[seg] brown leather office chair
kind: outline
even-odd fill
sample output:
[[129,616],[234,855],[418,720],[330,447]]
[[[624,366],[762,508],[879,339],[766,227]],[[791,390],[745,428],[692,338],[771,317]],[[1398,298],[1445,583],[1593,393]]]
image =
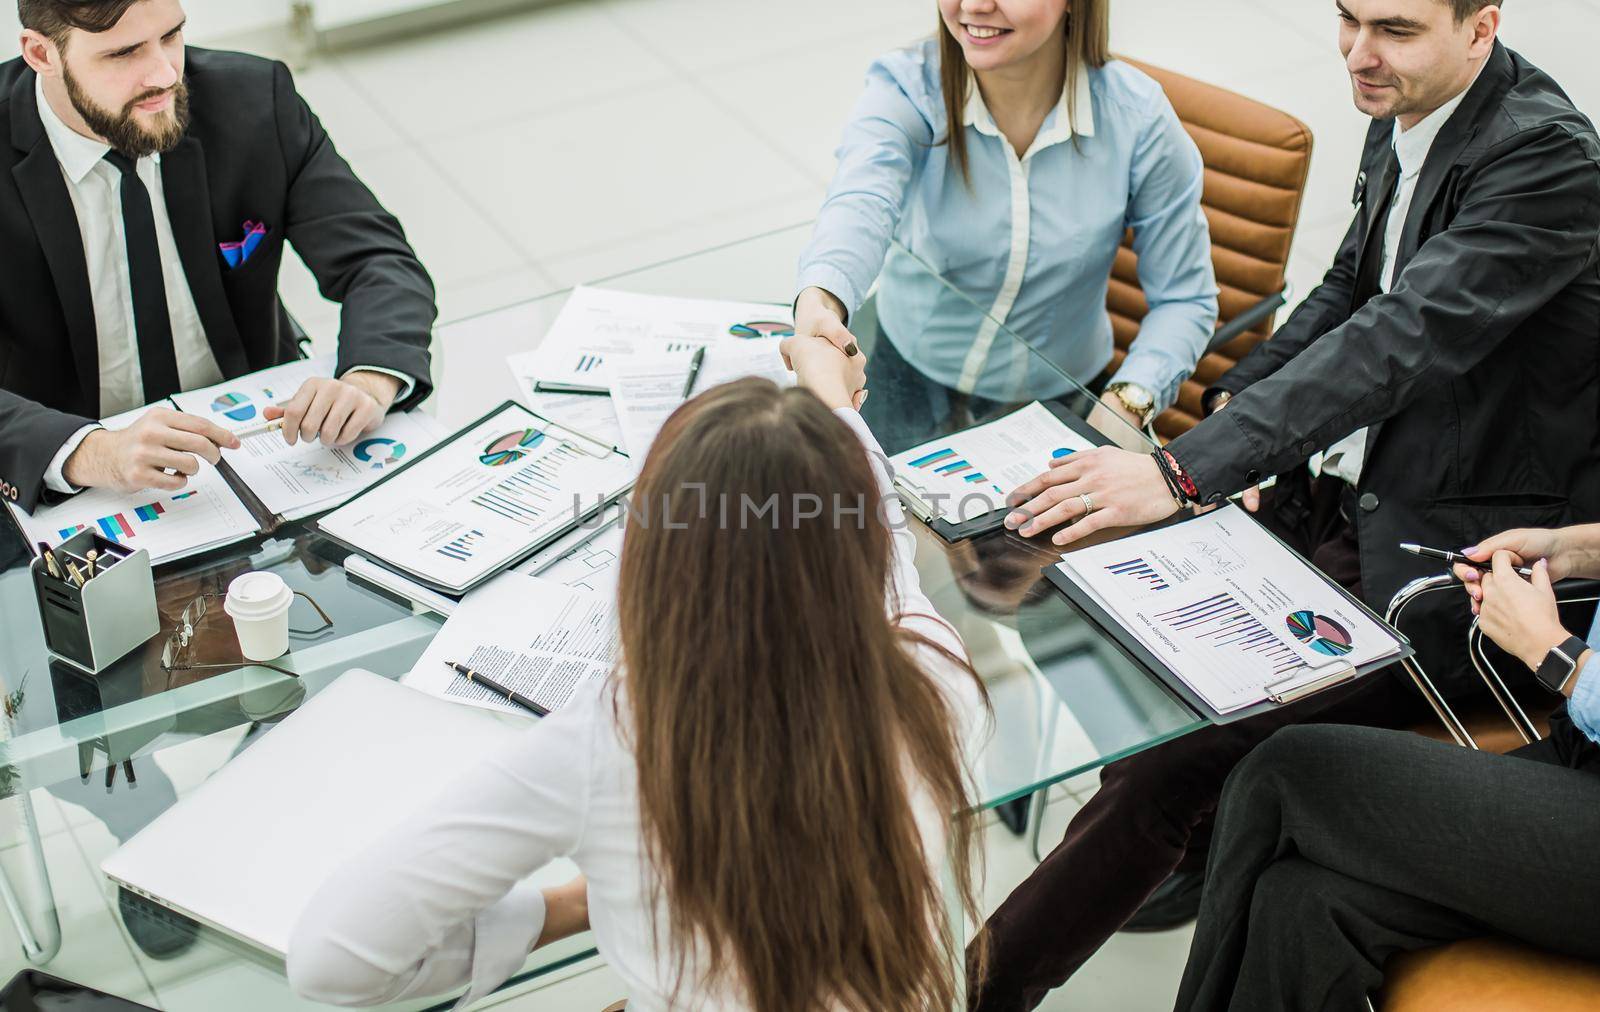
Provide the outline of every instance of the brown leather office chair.
[[[1178,402],[1154,421],[1157,434],[1168,440],[1192,427],[1202,417],[1201,394],[1272,331],[1275,312],[1283,303],[1286,265],[1299,214],[1313,146],[1311,129],[1293,116],[1221,88],[1134,60],[1124,61],[1157,79],[1200,151],[1206,167],[1202,206],[1210,224],[1214,265],[1220,291],[1218,337],[1192,377],[1183,384]],[[1117,348],[1110,369],[1119,367],[1148,308],[1137,277],[1130,232],[1116,258],[1107,301]]]

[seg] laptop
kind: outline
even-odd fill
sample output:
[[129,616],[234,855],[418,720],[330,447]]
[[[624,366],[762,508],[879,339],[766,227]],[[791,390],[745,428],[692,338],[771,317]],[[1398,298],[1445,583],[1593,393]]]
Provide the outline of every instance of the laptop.
[[[103,874],[127,889],[217,931],[284,958],[293,928],[314,895],[336,870],[405,823],[480,758],[530,728],[528,722],[445,701],[359,668],[346,672],[102,862]],[[552,884],[572,877],[571,865],[547,868]]]

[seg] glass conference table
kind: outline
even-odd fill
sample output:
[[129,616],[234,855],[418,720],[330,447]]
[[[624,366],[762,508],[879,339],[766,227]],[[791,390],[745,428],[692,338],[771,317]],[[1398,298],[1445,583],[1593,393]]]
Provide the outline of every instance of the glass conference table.
[[[90,678],[51,658],[45,646],[20,538],[8,522],[0,523],[0,765],[0,980],[32,963],[61,976],[170,1010],[313,1008],[289,993],[281,962],[122,893],[98,873],[100,861],[313,694],[353,666],[397,678],[410,669],[443,621],[435,615],[345,574],[342,552],[304,525],[157,570],[162,634],[106,672]],[[1000,805],[1200,727],[1204,722],[1130,662],[1051,589],[1039,572],[1060,557],[1048,546],[1001,532],[951,546],[917,523],[920,578],[938,608],[962,633],[993,700],[996,730],[972,760],[982,806]],[[202,622],[190,658],[196,662],[238,662],[236,669],[166,672],[160,665],[161,646],[186,604],[249,570],[272,570],[314,599],[334,620],[330,630],[292,638],[290,653],[278,662],[299,677],[242,664],[229,620],[217,609]],[[524,394],[505,357],[530,347],[544,334],[571,293],[558,292],[439,327],[434,345],[437,392],[427,408],[448,425],[466,424],[494,402]],[[929,415],[918,384],[873,386],[871,400],[887,418],[929,417],[922,440],[987,420],[1037,397],[1074,411],[1123,445],[1144,445],[1144,435],[1100,410],[1086,390],[1001,326],[991,353],[1010,363],[1004,382]],[[787,303],[797,256],[811,229],[803,224],[598,282],[641,293]],[[547,977],[595,955],[586,934],[535,952],[510,987]],[[851,324],[870,356],[881,339],[870,303]],[[314,628],[319,619],[300,601],[291,617],[295,628]],[[551,884],[567,880],[576,869],[562,861],[539,874]],[[438,998],[395,1008],[449,1007]],[[894,255],[937,277],[904,249]],[[439,761],[422,744],[418,761]]]

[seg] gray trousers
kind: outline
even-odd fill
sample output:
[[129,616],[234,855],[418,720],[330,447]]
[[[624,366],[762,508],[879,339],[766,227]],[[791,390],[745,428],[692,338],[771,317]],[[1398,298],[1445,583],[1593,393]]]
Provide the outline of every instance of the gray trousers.
[[1541,948],[1600,960],[1600,748],[1577,731],[1561,711],[1547,739],[1505,757],[1439,744],[1410,733],[1331,725],[1292,726],[1276,733],[1240,764],[1229,779],[1218,812],[1200,918],[1176,1006],[1180,1010],[1365,1010],[1367,996],[1378,991],[1389,956],[1469,937],[1503,934]]

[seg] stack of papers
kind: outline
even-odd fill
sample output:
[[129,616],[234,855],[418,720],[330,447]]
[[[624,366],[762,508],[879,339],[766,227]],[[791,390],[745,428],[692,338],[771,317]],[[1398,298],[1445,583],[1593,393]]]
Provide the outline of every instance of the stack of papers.
[[1205,516],[1065,555],[1057,568],[1220,715],[1268,700],[1275,687],[1306,682],[1332,670],[1364,666],[1400,655],[1404,648],[1396,634],[1235,506],[1230,504]]
[[786,306],[653,296],[589,287],[577,287],[537,349],[508,359],[515,374],[526,379],[533,392],[610,393],[613,369],[620,362],[633,357],[653,358],[688,354],[712,344],[787,337],[793,334],[792,311]]
[[[704,349],[699,373],[692,373],[695,353],[646,358],[632,356],[611,368],[611,399],[622,433],[623,447],[633,459],[636,467],[641,467],[658,432],[671,414],[691,396],[733,380],[749,377],[767,378],[781,386],[793,385],[797,378],[785,368],[779,348],[782,339],[761,339],[738,344],[718,343]],[[693,386],[687,384],[693,374]]]

